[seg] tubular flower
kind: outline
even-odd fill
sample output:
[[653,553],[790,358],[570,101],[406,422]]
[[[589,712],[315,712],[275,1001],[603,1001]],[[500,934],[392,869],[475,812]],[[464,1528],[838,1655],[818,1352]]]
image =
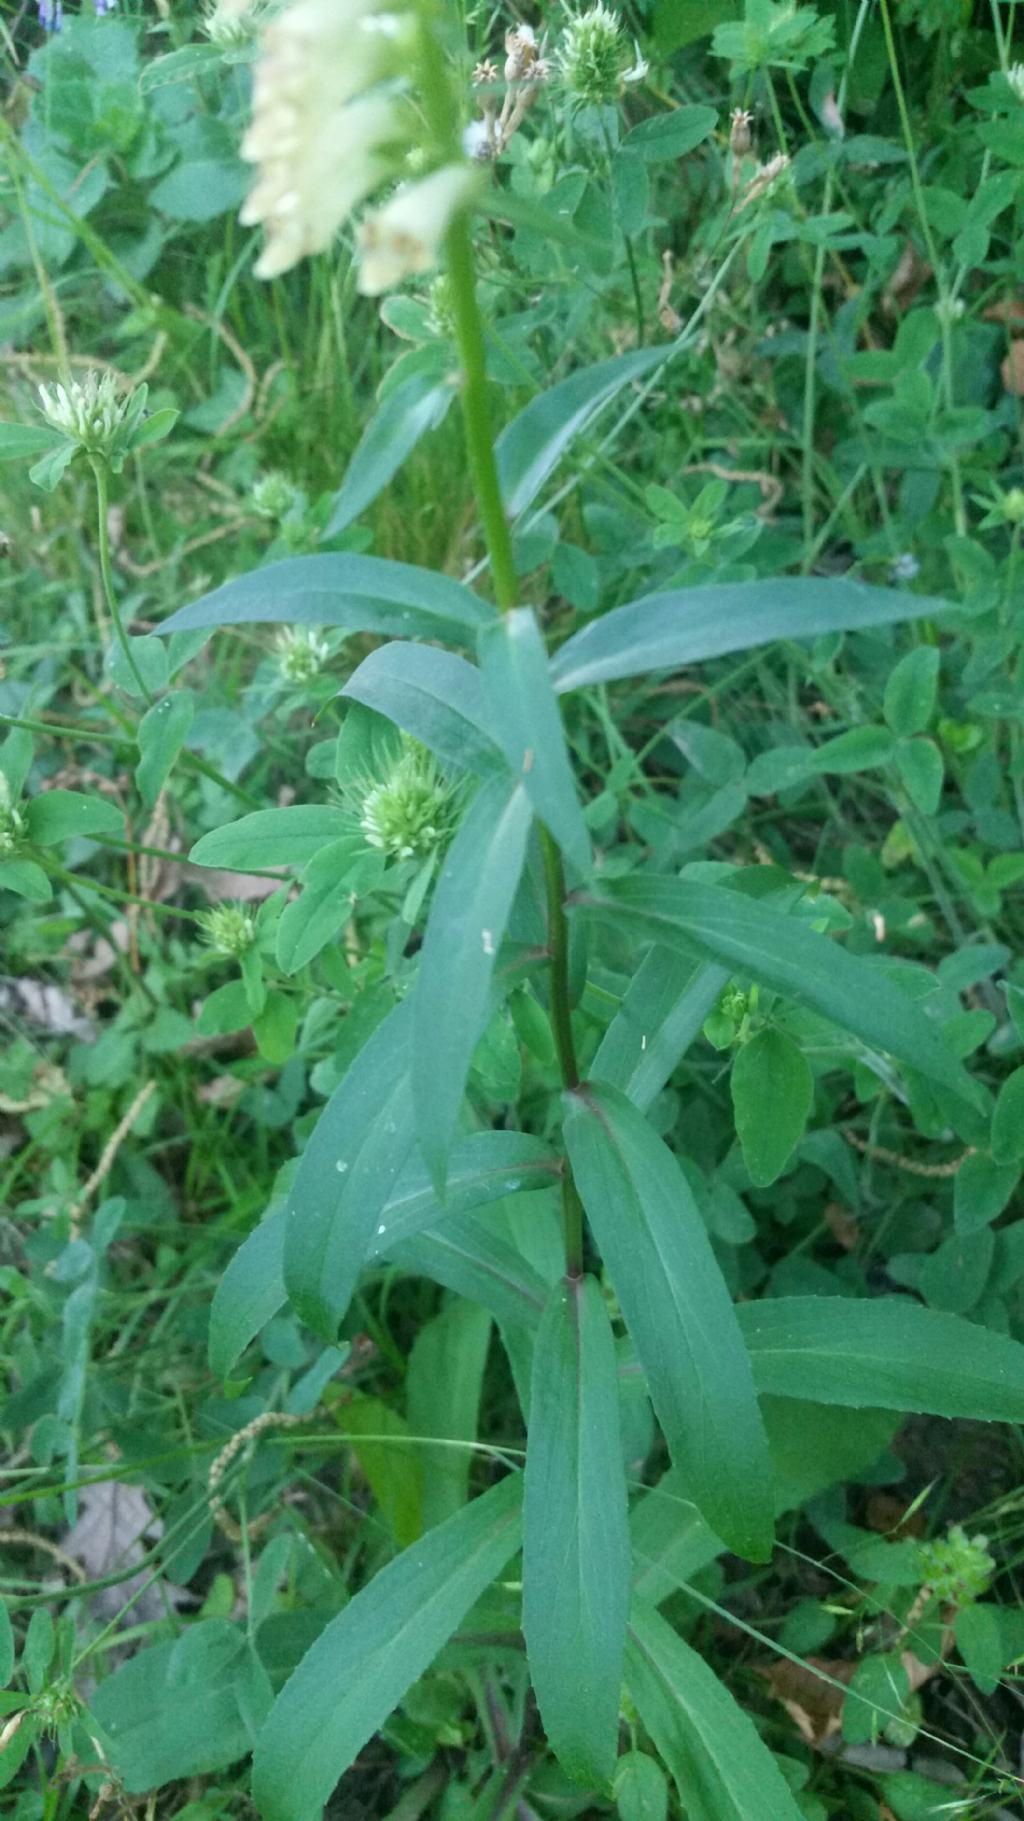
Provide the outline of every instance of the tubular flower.
[[456,164],[445,166],[415,183],[403,185],[385,205],[364,220],[359,235],[361,258],[359,289],[365,295],[378,295],[408,277],[426,272],[439,262],[444,237],[456,214],[468,203],[476,186],[476,175],[470,167]]
[[269,279],[293,267],[303,256],[326,249],[347,217],[393,172],[396,157],[408,138],[400,104],[389,95],[368,92],[398,68],[402,45],[413,24],[411,15],[377,13],[375,0],[295,0],[266,27],[255,78],[253,119],[242,146],[243,157],[259,167],[257,180],[240,214],[244,225],[264,224],[268,241],[255,269],[258,276]]

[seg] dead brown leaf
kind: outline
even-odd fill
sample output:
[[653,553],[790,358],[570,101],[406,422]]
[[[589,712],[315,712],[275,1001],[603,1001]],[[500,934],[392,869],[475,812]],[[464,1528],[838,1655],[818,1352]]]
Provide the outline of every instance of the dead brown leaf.
[[840,1730],[845,1690],[833,1684],[850,1682],[857,1664],[850,1662],[809,1657],[802,1662],[780,1659],[770,1664],[755,1666],[767,1682],[771,1695],[783,1705],[804,1740],[818,1750]]
[[1001,365],[1000,371],[1004,390],[1013,396],[1024,396],[1024,338],[1011,341],[1008,352]]
[[824,1210],[824,1219],[837,1243],[841,1249],[848,1252],[854,1250],[859,1240],[859,1225],[855,1217],[838,1202],[830,1202]]

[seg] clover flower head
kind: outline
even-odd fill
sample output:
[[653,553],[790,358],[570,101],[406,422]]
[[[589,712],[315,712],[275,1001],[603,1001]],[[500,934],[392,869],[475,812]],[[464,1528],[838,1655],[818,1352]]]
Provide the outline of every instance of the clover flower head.
[[577,107],[608,105],[617,99],[626,73],[628,47],[619,19],[613,11],[601,1],[569,19],[557,51],[556,66],[563,86]]
[[476,187],[476,175],[470,166],[452,163],[413,183],[403,185],[388,202],[365,218],[359,232],[360,268],[358,288],[365,295],[378,295],[402,282],[405,278],[425,273],[439,263],[445,237],[459,211],[469,203]]
[[1024,101],[1024,64],[1019,62],[1010,66],[1005,72],[1006,80],[1018,100]]
[[252,509],[261,518],[273,521],[283,520],[296,504],[298,499],[298,490],[290,479],[282,473],[274,471],[260,477],[254,484],[251,496]]
[[441,773],[430,753],[409,739],[384,778],[363,787],[359,809],[360,824],[368,844],[398,859],[425,858],[443,848],[453,831],[456,811],[456,793]]
[[14,802],[8,781],[5,775],[0,771],[0,858],[8,858],[17,852],[24,838],[26,826],[24,817]]
[[135,403],[135,395],[130,393],[119,396],[115,377],[112,373],[89,371],[83,380],[70,380],[67,385],[39,386],[40,408],[50,424],[65,436],[79,443],[88,453],[109,454],[118,442],[120,433]]
[[253,918],[239,905],[224,904],[215,906],[201,915],[199,920],[208,945],[217,953],[237,960],[251,948],[256,939],[256,930]]
[[278,669],[283,680],[291,684],[302,684],[310,681],[319,674],[330,655],[330,646],[318,629],[301,625],[282,628],[275,642]]

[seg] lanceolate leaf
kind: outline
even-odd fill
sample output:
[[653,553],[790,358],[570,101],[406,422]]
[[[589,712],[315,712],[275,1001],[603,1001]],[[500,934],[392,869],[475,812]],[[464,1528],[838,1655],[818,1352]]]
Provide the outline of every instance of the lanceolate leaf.
[[[409,1158],[383,1210],[367,1250],[367,1260],[391,1253],[407,1264],[399,1249],[407,1240],[457,1216],[510,1194],[549,1187],[557,1174],[557,1161],[542,1141],[527,1134],[492,1131],[475,1134],[456,1145],[451,1153],[445,1203],[440,1205],[420,1159]],[[253,1230],[232,1257],[214,1293],[209,1326],[209,1363],[216,1375],[226,1377],[245,1348],[287,1300],[283,1274],[286,1212],[283,1208]],[[543,1289],[530,1284],[535,1319],[543,1302]],[[513,1302],[519,1319],[523,1319],[522,1295]],[[507,1267],[515,1265],[511,1249],[505,1247]]]
[[815,1009],[868,1044],[884,1050],[974,1102],[978,1092],[928,1016],[876,964],[848,954],[837,943],[770,904],[722,886],[677,878],[648,875],[630,877],[596,894],[590,890],[576,900],[584,907],[599,908],[659,943],[679,949],[691,957],[720,963]]
[[378,1573],[327,1627],[284,1686],[260,1734],[254,1758],[253,1797],[262,1821],[312,1821],[345,1771],[412,1684],[423,1674],[471,1607],[519,1547],[521,1486],[513,1474],[428,1534]]
[[531,609],[521,609],[505,614],[481,633],[479,652],[489,718],[513,772],[521,778],[536,811],[573,865],[583,873],[590,869],[590,843],[580,807],[556,698],[552,691],[544,642]]
[[437,1185],[443,1184],[448,1150],[459,1114],[473,1050],[485,1024],[489,988],[495,961],[524,862],[531,819],[530,803],[520,784],[499,776],[481,786],[449,851],[434,896],[424,937],[416,991],[413,1039],[413,1088],[419,1144]]
[[455,654],[434,647],[395,641],[374,650],[352,674],[341,693],[382,714],[434,752],[444,762],[479,774],[501,765],[501,755],[488,725],[480,671]]
[[416,373],[386,398],[368,424],[353,455],[323,536],[335,536],[356,519],[387,485],[425,433],[442,422],[455,396],[453,384],[439,379],[436,370]]
[[442,1284],[488,1309],[499,1322],[531,1327],[537,1324],[549,1294],[546,1282],[513,1247],[488,1229],[485,1222],[468,1213],[440,1220],[434,1228],[398,1242],[390,1248],[389,1257],[404,1268]]
[[535,1344],[524,1496],[523,1624],[532,1680],[548,1740],[571,1779],[583,1786],[608,1787],[616,1756],[622,1663],[628,1607],[630,1556],[615,1350],[606,1308],[598,1283],[591,1277],[559,1283],[552,1292]]
[[289,1199],[284,1251],[284,1278],[289,1298],[304,1321],[322,1336],[333,1341],[385,1206],[413,1142],[408,1057],[412,1010],[408,1001],[396,1007],[372,1035],[326,1105],[300,1159]]
[[541,393],[504,429],[495,446],[501,489],[507,513],[514,518],[525,512],[574,439],[588,427],[597,413],[627,385],[665,361],[668,349],[660,347],[633,351],[581,370]]
[[588,623],[562,646],[552,661],[552,677],[559,692],[648,672],[668,670],[783,639],[809,639],[828,633],[872,627],[923,616],[932,618],[950,610],[944,601],[841,579],[781,577],[744,583],[714,584],[647,596]]
[[626,1660],[626,1682],[642,1721],[679,1788],[689,1821],[787,1821],[801,1821],[801,1814],[774,1758],[749,1719],[705,1661],[682,1640],[656,1611],[635,1601],[631,1615]]
[[643,1112],[663,1088],[718,999],[729,978],[729,969],[709,963],[695,963],[691,957],[660,946],[649,951],[633,978],[616,1015],[608,1026],[594,1060],[593,1075],[622,1091]]
[[251,623],[281,622],[317,626],[342,626],[349,630],[377,632],[397,637],[425,637],[460,644],[472,643],[476,631],[495,611],[463,585],[434,572],[372,556],[337,553],[279,559],[230,582],[178,610],[159,626],[160,633]]
[[757,1405],[752,1374],[732,1303],[688,1185],[674,1157],[642,1115],[615,1089],[592,1083],[566,1096],[565,1138],[576,1182],[646,1375],[650,1395],[674,1460],[684,1473],[691,1497],[709,1524],[731,1549],[755,1559],[767,1559],[773,1534],[773,1497],[767,1442]]
[[970,1419],[1024,1422],[1024,1346],[1001,1333],[974,1324],[960,1316],[927,1308],[907,1298],[855,1299],[812,1296],[763,1300],[739,1306],[738,1315],[760,1391],[855,1407],[876,1407]]

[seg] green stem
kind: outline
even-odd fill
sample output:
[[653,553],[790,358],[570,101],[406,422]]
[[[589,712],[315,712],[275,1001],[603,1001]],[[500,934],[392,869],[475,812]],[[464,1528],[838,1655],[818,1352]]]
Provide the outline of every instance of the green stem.
[[452,307],[462,365],[462,405],[466,439],[478,506],[489,555],[495,597],[502,612],[515,608],[518,598],[518,585],[514,566],[511,535],[501,496],[493,448],[493,435],[487,388],[484,339],[474,280],[472,248],[468,223],[464,215],[458,218],[448,234],[447,255]]
[[141,674],[132,651],[130,642],[124,627],[114,589],[110,557],[108,521],[108,467],[102,457],[93,455],[90,459],[96,483],[98,544],[99,565],[107,608],[126,663],[136,685],[148,706],[152,706],[154,699]]

